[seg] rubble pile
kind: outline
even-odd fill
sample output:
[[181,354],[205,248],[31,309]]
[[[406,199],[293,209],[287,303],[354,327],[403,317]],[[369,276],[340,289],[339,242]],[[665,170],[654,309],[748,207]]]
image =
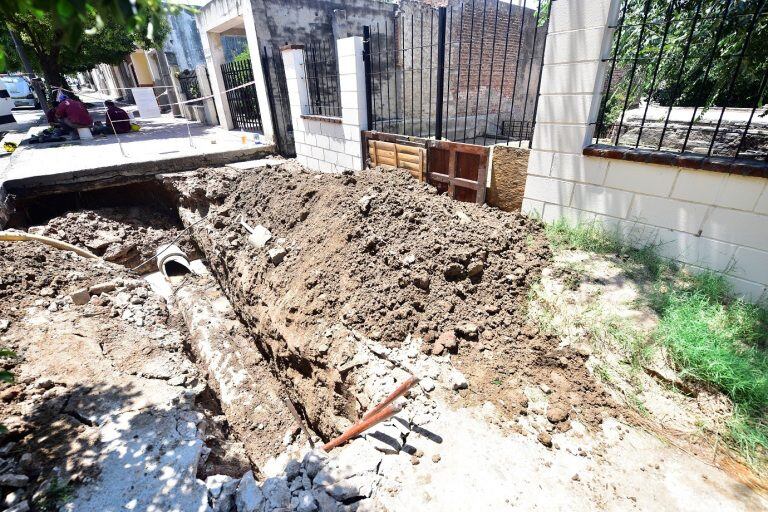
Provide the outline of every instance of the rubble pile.
[[[45,225],[29,227],[30,232],[55,238],[87,249],[107,261],[130,267],[134,267],[143,261],[154,258],[156,247],[176,237],[180,230],[178,220],[171,211],[158,207],[134,206],[132,207],[107,207],[95,209],[86,209],[67,213],[49,220]],[[194,257],[194,246],[184,239],[179,242],[185,251]],[[150,263],[137,270],[144,272],[151,270],[154,266]]]

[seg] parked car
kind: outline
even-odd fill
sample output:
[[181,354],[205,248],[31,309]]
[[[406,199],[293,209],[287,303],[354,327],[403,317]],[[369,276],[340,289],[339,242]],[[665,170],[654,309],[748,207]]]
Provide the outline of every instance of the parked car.
[[36,97],[30,84],[24,76],[16,75],[6,75],[1,77],[10,96],[14,102],[14,106],[17,107],[25,106],[30,107],[39,108],[40,104]]

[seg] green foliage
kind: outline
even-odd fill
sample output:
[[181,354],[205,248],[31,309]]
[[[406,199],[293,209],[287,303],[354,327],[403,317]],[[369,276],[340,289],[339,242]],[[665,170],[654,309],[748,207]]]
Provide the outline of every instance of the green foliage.
[[559,219],[553,223],[546,225],[545,232],[552,245],[556,248],[575,248],[601,254],[620,252],[622,246],[617,237],[612,235],[596,222],[578,224],[573,225],[564,219]]
[[667,346],[683,375],[710,383],[728,395],[734,401],[735,413],[729,422],[729,432],[732,442],[749,461],[755,462],[755,454],[768,448],[768,353],[765,348],[768,341],[768,311],[760,306],[732,298],[729,285],[722,276],[712,273],[703,273],[686,279],[675,285],[657,285],[652,303],[661,315],[656,337]]
[[[605,108],[605,124],[614,123],[628,97],[628,108],[649,97],[665,105],[687,106],[702,105],[706,107],[727,104],[734,107],[764,107],[767,97],[757,98],[759,87],[768,66],[768,17],[763,13],[752,27],[755,13],[760,9],[761,0],[745,0],[726,2],[722,0],[627,0],[626,13],[620,36],[615,38],[614,49],[618,48],[616,68]],[[737,76],[731,96],[727,98],[727,92],[733,76]],[[743,49],[745,57],[737,71],[736,66]],[[638,62],[632,78],[633,61],[637,55]],[[722,34],[716,45],[715,38],[718,33]],[[727,4],[728,8],[727,17],[724,10]],[[628,90],[631,77],[632,89]]]
[[245,48],[245,49],[238,54],[234,56],[233,61],[236,62],[241,62],[243,61],[250,62],[250,52],[248,47]]
[[[574,248],[598,253],[619,255],[630,270],[649,284],[648,302],[659,315],[659,323],[654,334],[655,343],[666,345],[682,376],[710,384],[725,393],[734,403],[734,414],[728,424],[731,443],[751,462],[755,464],[757,455],[768,447],[768,310],[762,305],[753,304],[733,297],[730,285],[722,275],[706,271],[693,275],[675,271],[674,267],[659,256],[654,246],[637,249],[626,246],[618,236],[596,224],[571,225],[562,220],[547,226],[546,232],[555,248]],[[629,356],[631,365],[639,365],[649,358],[653,346],[636,338],[631,331],[605,321],[597,331],[619,342]]]
[[61,506],[65,504],[73,498],[74,494],[74,490],[71,484],[61,482],[54,476],[47,491],[40,497],[34,501],[35,509],[46,512],[53,512],[59,510]]
[[[4,370],[0,370],[0,382],[4,382],[8,383],[13,382],[13,374],[10,372]],[[12,358],[16,355],[12,350],[4,349],[0,348],[0,358]]]
[[[22,0],[15,2],[1,1],[0,19],[19,35],[34,68],[41,72],[53,86],[62,81],[62,74],[91,69],[97,63],[116,64],[137,47],[146,48],[161,46],[170,29],[165,15],[172,9],[156,0],[118,1],[96,0],[77,2],[46,0]],[[15,51],[9,37],[0,38],[0,66],[13,65],[17,70],[20,64],[16,58],[11,56]]]

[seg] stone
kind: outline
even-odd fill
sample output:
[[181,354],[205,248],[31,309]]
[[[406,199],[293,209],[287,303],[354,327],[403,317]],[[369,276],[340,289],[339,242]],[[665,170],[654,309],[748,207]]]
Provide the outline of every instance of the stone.
[[442,333],[437,339],[436,344],[439,344],[449,351],[452,351],[456,349],[458,345],[458,341],[453,330],[449,330]]
[[460,371],[453,369],[448,378],[451,388],[455,391],[468,388],[468,383],[466,378]]
[[44,377],[40,377],[33,383],[33,387],[40,389],[47,390],[53,388],[55,385],[51,379]]
[[9,328],[10,324],[10,321],[7,319],[0,319],[0,332],[4,332],[5,331]]
[[413,278],[413,282],[416,287],[425,291],[429,291],[430,283],[430,277],[425,273],[421,272],[416,274]]
[[456,210],[455,215],[461,224],[469,224],[471,221],[471,219],[467,214],[460,210]]
[[550,434],[545,432],[540,432],[542,433],[539,433],[537,438],[540,443],[546,447],[551,448],[553,444],[552,442],[552,438]]
[[569,411],[563,407],[559,406],[555,406],[553,407],[549,407],[546,415],[548,420],[552,423],[558,423],[566,420],[569,414]]
[[484,264],[480,261],[473,261],[468,265],[467,269],[467,273],[468,277],[473,278],[481,275],[484,269]]
[[296,506],[296,512],[314,512],[318,510],[318,504],[316,499],[312,492],[308,491],[301,491],[298,496],[298,502]]
[[339,510],[339,506],[338,502],[322,489],[317,489],[311,492],[316,499],[319,511],[320,512],[336,512]]
[[479,331],[479,327],[475,324],[470,322],[466,322],[456,326],[455,330],[460,336],[469,339],[477,339]]
[[218,498],[222,491],[223,485],[233,480],[233,478],[229,476],[223,475],[213,475],[206,478],[205,483],[209,493],[213,498]]
[[116,290],[116,283],[112,281],[108,281],[94,285],[89,288],[89,293],[92,295],[99,295],[103,293],[109,293]]
[[428,377],[425,378],[420,380],[420,384],[422,388],[425,392],[430,392],[434,390],[435,388],[435,384],[434,380]]
[[441,459],[441,456],[438,454],[434,454],[432,457],[433,464],[434,463],[439,463]]
[[276,266],[280,264],[284,259],[287,254],[287,250],[282,247],[276,247],[269,250],[267,254],[271,262]]
[[232,479],[222,485],[219,496],[211,512],[234,512],[237,510],[236,499],[236,495],[239,484],[239,479]]
[[55,295],[55,291],[53,288],[49,287],[44,287],[40,290],[39,294],[44,297],[51,297]]
[[302,463],[304,467],[306,473],[309,478],[312,479],[315,477],[325,464],[325,458],[317,452],[308,452],[304,457]]
[[8,493],[5,497],[3,501],[6,507],[10,507],[17,504],[22,500],[23,496],[20,492],[13,491]]
[[464,275],[465,271],[464,267],[460,263],[452,262],[446,266],[443,272],[446,279],[449,280],[454,280],[460,278]]
[[360,210],[363,215],[367,215],[370,211],[371,201],[377,196],[373,195],[364,195],[358,202],[358,206]]
[[21,474],[14,474],[6,474],[0,475],[0,487],[5,487],[18,488],[27,486],[29,482],[29,477],[25,475]]
[[88,303],[90,299],[90,295],[88,289],[81,289],[69,295],[75,305],[84,305]]
[[255,481],[252,471],[248,471],[240,480],[236,493],[235,501],[237,512],[260,512],[265,500],[263,493]]
[[271,240],[272,236],[271,232],[268,229],[261,225],[258,225],[254,227],[252,232],[248,235],[247,240],[249,244],[256,248],[264,248],[269,241]]
[[28,512],[30,509],[29,501],[25,500],[7,509],[6,510],[5,512]]
[[286,477],[289,481],[294,479],[300,475],[301,469],[301,463],[295,460],[291,460],[286,464],[285,471]]
[[291,494],[287,484],[285,480],[281,478],[269,478],[262,484],[262,493],[267,502],[267,510],[288,508],[290,504]]

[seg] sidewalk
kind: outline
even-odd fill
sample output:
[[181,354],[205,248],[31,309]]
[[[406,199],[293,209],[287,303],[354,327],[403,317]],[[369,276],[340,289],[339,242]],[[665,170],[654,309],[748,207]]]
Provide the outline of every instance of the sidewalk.
[[[38,144],[29,144],[28,138],[45,128],[45,125],[30,128],[19,147],[11,156],[5,171],[0,167],[0,184],[9,192],[23,195],[31,189],[38,193],[60,190],[73,185],[81,188],[87,182],[125,182],[142,175],[187,170],[257,158],[274,152],[274,146],[261,143],[258,134],[225,130],[217,126],[208,126],[167,115],[152,119],[133,118],[134,107],[128,107],[134,123],[141,125],[141,131],[115,136],[98,136],[91,140],[80,140]],[[104,120],[104,107],[89,108],[95,120]]]

